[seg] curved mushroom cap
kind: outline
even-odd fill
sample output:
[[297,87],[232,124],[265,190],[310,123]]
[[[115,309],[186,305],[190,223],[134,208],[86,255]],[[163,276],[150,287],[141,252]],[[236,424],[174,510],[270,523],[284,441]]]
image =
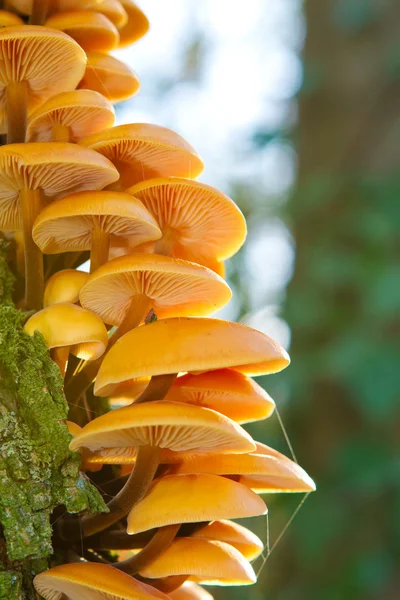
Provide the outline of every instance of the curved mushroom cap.
[[182,586],[172,592],[169,592],[169,596],[171,600],[214,600],[213,596],[208,592],[195,583],[190,581],[186,581]]
[[168,319],[163,319],[135,329],[122,336],[108,353],[99,370],[95,386],[95,395],[108,395],[114,385],[134,378],[183,372],[198,372],[230,368],[248,375],[260,375],[278,372],[287,366],[290,361],[288,354],[279,344],[263,333],[241,324],[210,318],[206,319],[194,317],[177,317]]
[[[82,464],[81,467],[83,471],[89,471],[93,472],[101,470],[103,464],[98,462],[91,462],[92,453],[87,449],[81,452],[81,460]],[[83,429],[79,425],[71,421],[67,420],[66,423],[69,433],[74,437],[80,433]]]
[[[50,5],[50,12],[65,12],[77,10],[86,10],[97,11],[103,14],[117,27],[123,27],[127,22],[128,16],[119,0],[58,0]],[[33,0],[8,0],[9,5],[21,14],[28,15],[32,14]]]
[[212,473],[222,475],[237,475],[239,482],[249,487],[257,493],[278,493],[283,492],[288,493],[316,491],[315,484],[305,471],[296,463],[285,456],[273,451],[274,455],[252,453],[235,456],[219,456],[218,455],[183,457],[183,461],[174,468],[174,472],[179,474],[198,473]]
[[239,524],[229,520],[219,520],[208,524],[204,527],[194,532],[190,537],[220,541],[227,543],[239,550],[247,560],[252,561],[256,559],[263,551],[263,542],[251,531],[245,527]]
[[225,305],[231,299],[231,292],[227,284],[220,277],[210,270],[193,263],[158,255],[138,254],[113,259],[95,271],[81,291],[80,300],[82,305],[96,313],[107,324],[118,325],[122,322],[134,297],[145,296],[151,301],[151,305],[158,317],[178,315],[187,315],[206,316]]
[[136,4],[131,0],[121,0],[121,3],[127,14],[128,18],[127,23],[119,29],[120,40],[119,45],[120,48],[131,45],[145,35],[149,29],[149,22],[146,16]]
[[112,411],[93,420],[83,428],[82,432],[73,439],[70,446],[71,451],[86,448],[95,451],[122,448],[128,456],[136,453],[136,446],[152,445],[178,452],[196,449],[201,452],[250,452],[254,450],[255,444],[245,430],[219,413],[197,407],[162,401],[157,401],[133,405]]
[[[197,177],[203,171],[203,163],[192,146],[178,134],[171,130],[154,124],[136,123],[115,127],[103,132],[84,138],[80,143],[97,151],[110,159],[117,168],[120,174],[122,190],[136,183],[152,177],[163,176]],[[229,221],[223,225],[230,226]],[[220,218],[226,218],[220,214]]]
[[86,360],[94,360],[100,357],[105,351],[108,341],[107,331],[101,320],[94,314],[87,310],[72,304],[63,303],[50,306],[34,314],[25,324],[24,329],[29,335],[33,336],[35,331],[39,331],[43,336],[49,349],[59,347],[70,346],[70,352],[79,358]]
[[194,404],[215,410],[242,424],[267,418],[274,412],[275,404],[271,397],[253,380],[240,373],[230,369],[219,369],[221,370],[206,372],[198,375],[188,374],[177,378],[167,395],[165,399],[176,402],[182,402],[186,404]]
[[87,66],[84,74],[78,86],[79,89],[88,89],[96,91],[100,93],[113,103],[122,101],[132,97],[138,92],[140,85],[137,75],[125,64],[112,56],[103,53],[91,51],[87,53]]
[[256,577],[250,564],[237,549],[223,542],[192,538],[177,538],[167,550],[157,558],[146,568],[140,571],[140,575],[149,578],[157,578],[175,575],[186,575],[193,576],[204,585],[248,585],[256,582]]
[[77,90],[58,94],[50,99],[31,115],[28,124],[26,138],[28,142],[48,142],[53,140],[52,127],[60,125],[65,126],[69,128],[71,142],[76,142],[86,136],[113,126],[115,119],[115,113],[112,105],[104,96],[92,90]]
[[86,562],[79,562],[54,567],[36,576],[34,580],[34,585],[37,592],[47,600],[58,600],[62,597],[66,597],[70,600],[98,600],[101,596],[103,600],[150,600],[154,599],[161,600],[168,600],[168,596],[153,587],[138,581],[125,573],[109,565]]
[[229,258],[238,251],[244,242],[247,230],[244,216],[234,202],[227,196],[215,188],[199,182],[181,178],[167,177],[144,181],[129,188],[127,192],[138,198],[150,210],[157,220],[164,235],[156,246],[155,251],[162,245],[162,253],[197,262],[204,260],[222,261]]
[[4,10],[0,10],[0,27],[6,27],[13,26],[24,25],[24,23],[22,19],[15,14],[11,12]]
[[87,250],[92,247],[92,229],[100,229],[111,235],[136,238],[139,244],[145,241],[157,239],[160,235],[160,231],[153,217],[141,203],[128,194],[106,191],[88,191],[70,195],[54,202],[45,207],[35,221],[33,229],[33,239],[45,254],[53,254],[62,252]]
[[156,480],[146,495],[134,508],[128,515],[127,534],[134,534],[171,524],[186,523],[196,523],[206,521],[212,521],[224,518],[242,518],[262,515],[267,513],[267,507],[259,496],[244,486],[226,478],[208,474],[192,474],[188,475],[167,475]]
[[5,145],[0,147],[0,229],[11,230],[22,229],[22,220],[20,211],[19,192],[25,189],[41,189],[46,199],[58,198],[79,190],[94,189],[100,189],[118,179],[118,173],[110,161],[92,150],[72,144],[51,142],[53,143],[30,143]]
[[89,277],[89,273],[72,269],[65,269],[67,270],[58,271],[47,281],[44,294],[44,307],[60,303],[70,303],[75,304],[79,299],[79,293],[83,285],[85,284]]
[[108,18],[99,12],[84,10],[76,11],[57,13],[52,16],[46,21],[45,26],[54,29],[63,31],[74,39],[86,51],[92,51],[109,52],[116,48],[119,42],[119,34],[117,29]]
[[80,46],[70,37],[62,32],[42,27],[23,25],[19,26],[0,28],[0,126],[5,127],[6,111],[6,100],[5,89],[10,83],[26,81],[28,86],[27,97],[27,107],[29,113],[54,94],[74,89],[84,75],[86,64],[86,55]]

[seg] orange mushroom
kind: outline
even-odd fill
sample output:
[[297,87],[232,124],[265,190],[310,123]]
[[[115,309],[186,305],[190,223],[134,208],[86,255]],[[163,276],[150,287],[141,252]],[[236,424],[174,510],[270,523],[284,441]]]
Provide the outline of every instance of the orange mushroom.
[[64,12],[78,10],[82,10],[98,11],[104,15],[117,27],[122,27],[128,22],[128,16],[119,0],[58,0],[54,3],[49,0],[7,0],[9,6],[18,12],[24,15],[31,15],[30,22],[36,25],[42,24],[51,13],[58,12]]
[[191,534],[191,537],[206,539],[228,543],[240,551],[247,560],[252,561],[256,559],[263,551],[263,542],[252,531],[241,525],[232,521],[223,519],[225,520],[216,520],[197,530]]
[[119,34],[117,29],[109,19],[100,12],[85,10],[57,13],[47,19],[45,26],[51,28],[63,31],[70,36],[86,51],[90,51],[109,52],[116,48],[119,42]]
[[133,71],[127,66],[116,58],[103,53],[91,51],[87,53],[87,66],[84,74],[78,86],[79,89],[87,89],[99,92],[111,102],[120,102],[132,97],[138,92],[140,85],[139,79]]
[[120,48],[128,46],[134,43],[146,34],[149,28],[149,21],[145,15],[137,5],[136,3],[131,0],[121,0],[121,3],[127,13],[128,19],[125,25],[119,29],[120,40],[119,45]]
[[213,596],[199,585],[193,582],[189,581],[185,581],[179,588],[173,591],[168,593],[171,600],[214,600]]
[[176,133],[166,128],[151,124],[141,123],[116,126],[104,132],[89,136],[81,140],[80,144],[91,148],[102,154],[111,160],[120,173],[120,182],[112,188],[124,190],[136,183],[152,177],[176,175],[182,177],[196,177],[203,171],[203,164],[196,152],[183,138]]
[[0,10],[0,27],[6,27],[13,26],[24,25],[24,23],[22,19],[15,14],[11,12],[4,10]]

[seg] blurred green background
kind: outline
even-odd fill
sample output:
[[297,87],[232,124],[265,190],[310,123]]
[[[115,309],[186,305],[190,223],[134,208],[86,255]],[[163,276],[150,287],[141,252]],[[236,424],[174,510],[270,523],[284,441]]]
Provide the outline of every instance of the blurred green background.
[[[141,95],[120,107],[119,121],[146,120],[172,127],[187,138],[203,155],[207,167],[201,179],[230,193],[248,218],[249,232],[247,246],[226,266],[236,300],[222,316],[240,319],[274,336],[291,351],[292,365],[284,373],[261,380],[278,404],[299,462],[317,482],[318,492],[309,497],[263,568],[257,586],[212,590],[216,598],[235,600],[394,600],[400,598],[400,455],[399,451],[400,329],[400,273],[399,250],[400,202],[400,5],[398,0],[282,0],[278,2],[223,0],[148,0],[147,13],[154,28],[147,38],[123,55],[142,77]],[[269,508],[270,537],[273,544],[302,498],[271,496],[265,498]],[[247,427],[256,438],[290,454],[276,418]],[[265,519],[255,519],[251,527],[266,541]]]

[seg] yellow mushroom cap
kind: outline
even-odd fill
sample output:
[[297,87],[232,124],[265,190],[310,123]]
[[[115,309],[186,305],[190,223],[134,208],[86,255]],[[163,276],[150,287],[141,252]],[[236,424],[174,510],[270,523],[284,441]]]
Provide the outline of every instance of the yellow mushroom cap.
[[80,46],[69,36],[61,32],[42,27],[22,25],[18,26],[7,27],[0,29],[0,126],[4,129],[6,121],[6,104],[5,89],[10,83],[27,81],[27,108],[30,113],[51,96],[57,93],[74,89],[83,76],[86,65],[86,55]]
[[157,125],[144,123],[136,123],[114,127],[104,132],[89,136],[81,140],[80,144],[92,148],[110,159],[117,168],[120,174],[122,190],[136,183],[152,177],[163,176],[197,177],[203,171],[203,163],[192,146],[178,134],[171,130]]
[[88,191],[73,194],[52,203],[43,209],[35,221],[33,229],[33,239],[45,254],[53,254],[62,252],[87,250],[91,248],[93,228],[100,229],[111,235],[126,237],[134,237],[140,243],[145,241],[157,239],[160,235],[160,231],[154,218],[140,202],[127,194],[110,191]]
[[136,4],[131,0],[121,0],[121,3],[127,13],[128,19],[125,25],[119,29],[120,40],[119,44],[119,48],[128,46],[134,43],[146,34],[149,28],[149,22],[146,16]]
[[106,324],[119,325],[124,318],[133,297],[146,296],[151,302],[151,306],[159,317],[179,315],[187,315],[206,316],[225,305],[231,299],[231,292],[228,286],[218,275],[206,268],[193,263],[158,255],[139,254],[113,259],[95,271],[81,291],[80,298],[81,304],[96,313]]
[[110,161],[92,150],[72,144],[51,142],[47,143],[8,144],[0,147],[0,229],[11,230],[21,229],[22,223],[19,200],[19,191],[26,189],[40,189],[47,200],[57,198],[79,190],[94,189],[100,189],[118,179],[118,173]]
[[8,11],[2,10],[0,10],[0,27],[6,27],[13,26],[24,25],[24,24],[23,20],[14,13]]
[[267,418],[274,412],[275,404],[271,397],[253,380],[240,373],[230,369],[221,369],[214,371],[206,372],[198,375],[188,374],[177,378],[167,395],[166,400],[188,404],[194,404],[218,411],[239,423],[246,423]]
[[102,13],[88,10],[80,10],[78,11],[65,12],[53,14],[46,22],[44,26],[63,31],[74,39],[86,51],[93,51],[108,52],[116,48],[119,42],[119,34],[117,29],[113,23],[105,16]]
[[100,357],[105,351],[108,341],[107,331],[101,320],[94,314],[87,310],[72,304],[63,303],[50,306],[34,314],[25,324],[24,329],[30,336],[34,335],[35,331],[39,331],[43,336],[49,349],[66,346],[70,347],[70,352],[79,358],[86,360],[94,360]]
[[246,487],[231,480],[219,476],[207,474],[192,474],[188,475],[168,475],[155,480],[152,486],[146,495],[134,508],[128,515],[127,534],[134,534],[171,524],[184,523],[194,523],[225,518],[242,518],[262,515],[267,513],[267,507],[259,496]]
[[256,559],[263,551],[263,542],[251,531],[245,527],[239,524],[229,520],[217,520],[194,532],[190,537],[220,541],[227,543],[239,550],[247,560],[252,561]]
[[[64,12],[76,10],[86,10],[97,11],[103,14],[110,19],[113,24],[117,27],[122,27],[128,22],[128,16],[119,0],[59,0],[50,4],[49,9],[50,13],[55,12]],[[15,10],[24,15],[31,15],[33,6],[33,0],[8,0],[9,5]]]
[[316,491],[315,484],[305,471],[296,463],[285,456],[273,451],[274,455],[251,453],[233,457],[212,455],[204,456],[183,456],[183,461],[175,467],[174,472],[181,474],[196,473],[212,473],[222,475],[238,475],[238,481],[258,493],[278,493],[283,492],[288,493]]
[[114,57],[100,52],[89,51],[87,54],[87,66],[84,74],[78,86],[79,89],[88,89],[96,91],[100,93],[113,103],[122,101],[130,98],[138,92],[140,85],[137,75],[126,65]]
[[53,139],[52,128],[59,125],[65,126],[69,128],[71,142],[76,142],[86,136],[110,127],[114,124],[115,114],[112,104],[102,95],[92,90],[76,90],[69,92],[63,92],[52,97],[31,115],[27,129],[27,142],[48,142]]
[[256,577],[250,564],[237,549],[223,542],[192,538],[177,538],[167,550],[157,558],[147,567],[141,571],[140,575],[149,578],[157,578],[175,575],[185,575],[194,576],[196,580],[208,585],[248,585],[256,582]]
[[101,598],[105,600],[150,600],[154,598],[158,600],[168,600],[168,596],[153,587],[138,581],[125,573],[109,565],[86,562],[79,562],[54,567],[36,576],[34,580],[34,585],[37,592],[47,600],[60,600],[63,596],[71,600],[97,600]]
[[95,395],[108,395],[115,385],[134,378],[183,372],[198,372],[214,370],[228,367],[248,375],[260,375],[278,372],[287,366],[290,361],[288,354],[279,344],[263,333],[241,324],[211,318],[183,317],[175,317],[168,319],[163,319],[137,328],[124,335],[110,350],[100,368],[95,385]]
[[89,277],[88,273],[72,269],[65,269],[67,270],[58,271],[47,281],[44,294],[44,307],[60,303],[76,303],[79,299],[79,293],[83,285],[85,284]]
[[201,452],[252,452],[255,447],[254,442],[244,429],[217,412],[197,407],[162,401],[156,401],[147,403],[135,404],[112,411],[93,420],[84,427],[81,433],[74,438],[69,446],[71,450],[87,448],[93,451],[103,451],[110,448],[113,453],[117,447],[123,449],[127,455],[135,455],[137,446],[150,445],[166,448],[176,452],[182,452],[196,449]]
[[195,583],[190,581],[186,581],[182,586],[172,592],[169,592],[169,596],[171,600],[214,600],[212,595],[208,592]]
[[[206,264],[212,260],[217,269],[217,261],[224,261],[237,252],[244,242],[247,232],[245,219],[238,207],[230,198],[217,189],[203,183],[177,177],[164,177],[148,180],[130,187],[127,192],[140,199],[157,220],[164,235],[156,246],[155,251],[161,244],[163,249],[162,253],[197,262]],[[170,175],[179,175],[171,172]]]

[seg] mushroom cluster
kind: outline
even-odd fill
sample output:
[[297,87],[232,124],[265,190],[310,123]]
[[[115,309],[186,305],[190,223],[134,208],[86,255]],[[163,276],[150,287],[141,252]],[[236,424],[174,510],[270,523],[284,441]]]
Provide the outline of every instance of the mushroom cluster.
[[[108,52],[137,41],[148,29],[148,20],[132,0],[8,0],[8,11],[0,11],[0,124],[3,144],[0,148],[0,229],[14,241],[15,271],[19,273],[16,302],[31,314],[24,327],[28,334],[41,333],[64,378],[64,389],[69,405],[70,449],[81,454],[83,472],[98,486],[107,502],[108,513],[58,516],[54,526],[55,555],[50,569],[36,576],[35,589],[44,599],[210,599],[202,585],[248,585],[257,580],[251,564],[263,551],[263,542],[249,530],[232,520],[266,514],[267,508],[259,494],[314,491],[316,485],[299,465],[273,449],[255,442],[241,425],[267,418],[274,412],[275,402],[251,377],[279,372],[289,364],[288,354],[271,337],[241,324],[224,321],[210,316],[229,301],[232,293],[224,278],[224,262],[237,252],[246,238],[246,221],[236,204],[222,192],[196,180],[204,165],[191,145],[175,132],[154,124],[136,123],[114,127],[114,103],[132,96],[140,88],[136,75]],[[90,257],[90,274],[76,270]]]

